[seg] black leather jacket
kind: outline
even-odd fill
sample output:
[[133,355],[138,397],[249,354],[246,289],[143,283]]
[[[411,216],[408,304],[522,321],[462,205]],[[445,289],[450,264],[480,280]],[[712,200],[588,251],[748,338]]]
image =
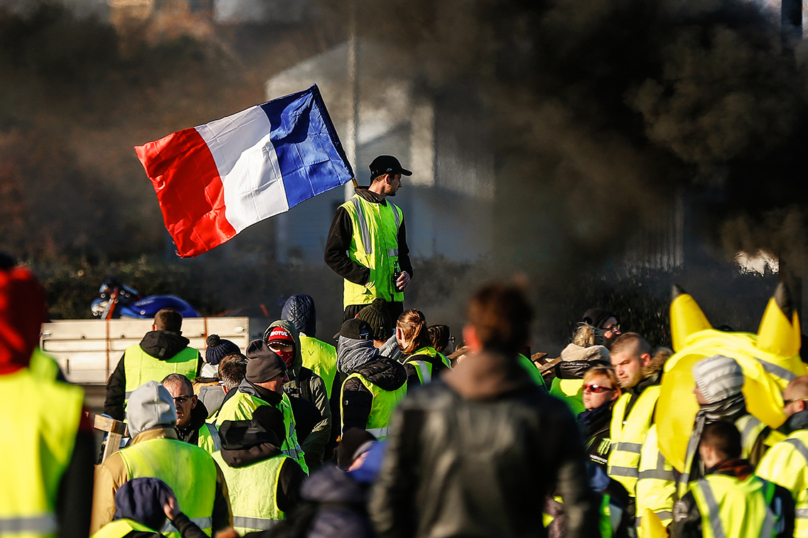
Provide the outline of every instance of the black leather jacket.
[[490,536],[505,538],[545,536],[541,508],[547,495],[557,491],[565,500],[568,538],[598,536],[597,506],[587,485],[584,464],[586,456],[574,418],[564,403],[541,392],[514,358],[481,353],[467,359],[443,377],[408,394],[394,414],[384,462],[371,496],[369,511],[379,537]]

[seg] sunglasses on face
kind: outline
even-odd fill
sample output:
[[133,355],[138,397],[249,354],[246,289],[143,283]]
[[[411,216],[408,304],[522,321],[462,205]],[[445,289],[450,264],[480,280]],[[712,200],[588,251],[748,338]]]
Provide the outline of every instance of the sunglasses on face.
[[808,401],[808,398],[793,398],[795,399],[790,399],[784,400],[784,405],[788,405],[791,403],[798,401]]
[[173,399],[176,405],[176,403],[183,404],[187,401],[193,396],[189,395],[183,395],[185,396],[174,397]]
[[621,328],[619,324],[616,324],[603,328],[603,331],[606,332],[613,331],[611,332],[617,331],[618,333],[621,329]]
[[583,391],[586,392],[595,393],[595,394],[613,391],[615,390],[615,388],[605,387],[600,385],[594,384],[584,384],[583,387]]

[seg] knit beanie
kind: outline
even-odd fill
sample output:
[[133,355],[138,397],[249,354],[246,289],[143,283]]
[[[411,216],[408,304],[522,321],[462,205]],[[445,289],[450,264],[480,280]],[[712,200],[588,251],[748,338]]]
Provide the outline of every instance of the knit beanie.
[[163,481],[152,477],[144,477],[142,478],[135,478],[126,482],[118,488],[114,498],[116,510],[114,519],[130,519],[147,526],[151,529],[160,531],[166,519],[163,507],[174,494],[170,487]]
[[370,326],[373,340],[385,341],[393,334],[393,323],[386,308],[386,300],[382,298],[376,298],[370,305],[359,311],[357,318],[367,322]]
[[254,340],[249,344],[246,354],[248,360],[245,379],[249,382],[254,383],[262,383],[271,380],[287,371],[287,367],[279,355],[271,350],[263,340]]
[[602,326],[609,318],[614,317],[619,322],[619,317],[609,311],[599,308],[593,308],[586,311],[582,317],[582,321],[599,329],[603,327]]
[[719,354],[699,361],[692,369],[693,376],[697,385],[707,402],[712,404],[740,394],[744,383],[744,375],[742,369],[734,359]]
[[222,339],[217,334],[212,334],[207,337],[206,342],[207,346],[205,354],[205,360],[209,365],[217,366],[225,356],[233,354],[240,354],[241,352],[239,347],[230,340]]

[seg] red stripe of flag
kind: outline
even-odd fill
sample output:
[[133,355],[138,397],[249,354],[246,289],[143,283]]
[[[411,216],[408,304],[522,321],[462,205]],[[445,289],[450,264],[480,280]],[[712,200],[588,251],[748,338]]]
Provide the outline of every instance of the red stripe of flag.
[[195,128],[178,131],[159,140],[135,147],[135,151],[155,189],[166,227],[174,241],[181,257],[192,257],[205,252],[225,242],[237,234],[225,215],[224,188],[215,162],[209,148]]

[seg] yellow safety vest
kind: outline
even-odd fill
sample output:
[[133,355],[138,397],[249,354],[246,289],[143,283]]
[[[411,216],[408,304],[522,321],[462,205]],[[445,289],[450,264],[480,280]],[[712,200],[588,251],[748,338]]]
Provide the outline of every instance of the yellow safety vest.
[[420,381],[421,385],[432,382],[432,373],[433,367],[432,362],[418,359],[419,356],[427,356],[433,359],[438,355],[442,363],[449,369],[451,369],[450,362],[442,354],[438,352],[432,347],[426,346],[416,351],[406,358],[406,363],[410,363],[415,366],[416,372]]
[[159,383],[167,376],[172,373],[178,373],[184,375],[190,380],[194,380],[197,372],[199,353],[195,348],[185,348],[173,357],[166,360],[156,358],[144,352],[138,343],[127,347],[123,358],[126,382],[125,387],[125,409],[132,392],[148,381],[155,381]]
[[657,424],[653,424],[647,433],[642,449],[638,470],[638,480],[636,486],[636,514],[635,523],[638,535],[642,538],[641,517],[647,508],[656,513],[662,524],[667,527],[673,519],[672,513],[675,501],[676,485],[672,466],[661,453],[658,446]]
[[327,396],[330,400],[333,383],[337,373],[336,364],[337,356],[335,347],[331,345],[314,338],[303,335],[300,335],[300,341],[302,360],[303,366],[309,369],[322,378],[326,386]]
[[217,427],[211,423],[206,423],[199,429],[198,442],[198,446],[203,449],[211,455],[221,450],[221,441]]
[[[161,480],[172,488],[182,512],[207,534],[211,535],[213,511],[216,487],[216,467],[210,455],[200,448],[175,439],[157,438],[137,443],[120,451],[120,455],[125,465],[129,480],[144,477],[153,477]],[[180,538],[179,532],[167,521],[162,532],[168,536]]]
[[[773,431],[766,433],[767,425],[752,415],[748,414],[739,418],[735,421],[735,425],[741,434],[742,448],[741,458],[748,459],[751,454],[759,436],[763,434],[768,436],[763,442],[768,445],[773,445],[784,438],[779,432]],[[693,459],[695,454],[687,453],[685,460],[685,466],[679,480],[678,492],[680,499],[688,490],[688,484],[690,480]]]
[[618,400],[614,407],[610,428],[611,450],[608,460],[608,475],[618,481],[624,486],[631,497],[636,495],[635,491],[638,478],[640,457],[645,436],[652,424],[655,407],[660,393],[660,385],[652,385],[643,391],[629,413],[628,418],[624,416],[632,394],[624,393]]
[[756,469],[756,475],[763,479],[768,480],[789,490],[795,502],[795,538],[808,538],[808,430],[799,430],[794,432],[783,441],[775,445],[766,453]]
[[353,231],[348,255],[351,260],[370,269],[369,282],[365,285],[355,284],[347,280],[344,281],[344,306],[353,305],[370,304],[375,298],[380,297],[393,302],[403,302],[403,292],[397,291],[392,284],[392,278],[395,271],[395,264],[398,260],[398,232],[403,219],[403,212],[388,200],[383,203],[371,203],[354,194],[351,199],[340,206],[346,211],[351,219]]
[[28,367],[10,374],[0,375],[0,392],[4,399],[0,417],[0,461],[4,462],[0,474],[0,535],[4,538],[28,538],[57,536],[58,532],[55,508],[60,481],[72,457],[84,396],[81,387],[39,378]]
[[[349,379],[356,378],[368,389],[372,396],[372,402],[371,411],[365,429],[379,440],[385,439],[388,435],[388,428],[392,414],[399,401],[403,399],[407,391],[407,384],[405,383],[400,387],[393,391],[388,391],[381,388],[367,380],[364,376],[355,372],[347,377],[342,387],[340,402],[341,417],[344,417],[344,388]],[[341,425],[341,434],[344,434],[344,420]]]
[[230,493],[230,501],[233,518],[233,527],[241,536],[249,532],[269,530],[286,517],[277,505],[277,499],[279,484],[279,475],[284,462],[291,459],[283,455],[270,458],[244,467],[236,468],[229,467],[221,456],[221,451],[213,455],[222,470]]
[[583,379],[560,379],[556,377],[553,380],[549,393],[565,402],[571,410],[575,416],[586,411],[582,398],[583,390]]
[[[252,395],[239,391],[235,395],[225,402],[215,420],[215,425],[219,426],[225,421],[252,420],[254,411],[261,405],[273,405]],[[283,413],[286,436],[281,447],[282,453],[294,459],[308,475],[309,470],[304,457],[304,452],[299,444],[296,433],[296,425],[289,398],[284,392],[281,401],[278,405]]]
[[56,380],[60,371],[60,367],[54,358],[46,354],[39,348],[36,347],[31,357],[29,368],[38,378],[43,379]]
[[[609,495],[603,495],[599,509],[599,527],[601,534],[601,538],[611,538],[617,531],[622,518],[622,510],[610,502],[611,500]],[[556,517],[543,512],[543,525],[546,529],[554,520]],[[558,503],[563,504],[562,498],[558,496],[553,498]]]
[[160,533],[152,529],[131,519],[120,519],[109,523],[97,531],[91,538],[123,538],[132,531],[139,531],[143,532]]
[[704,538],[765,538],[774,537],[777,520],[770,506],[774,493],[774,485],[751,474],[744,481],[728,475],[712,474],[692,484],[689,490],[693,495],[702,517],[702,533]]

